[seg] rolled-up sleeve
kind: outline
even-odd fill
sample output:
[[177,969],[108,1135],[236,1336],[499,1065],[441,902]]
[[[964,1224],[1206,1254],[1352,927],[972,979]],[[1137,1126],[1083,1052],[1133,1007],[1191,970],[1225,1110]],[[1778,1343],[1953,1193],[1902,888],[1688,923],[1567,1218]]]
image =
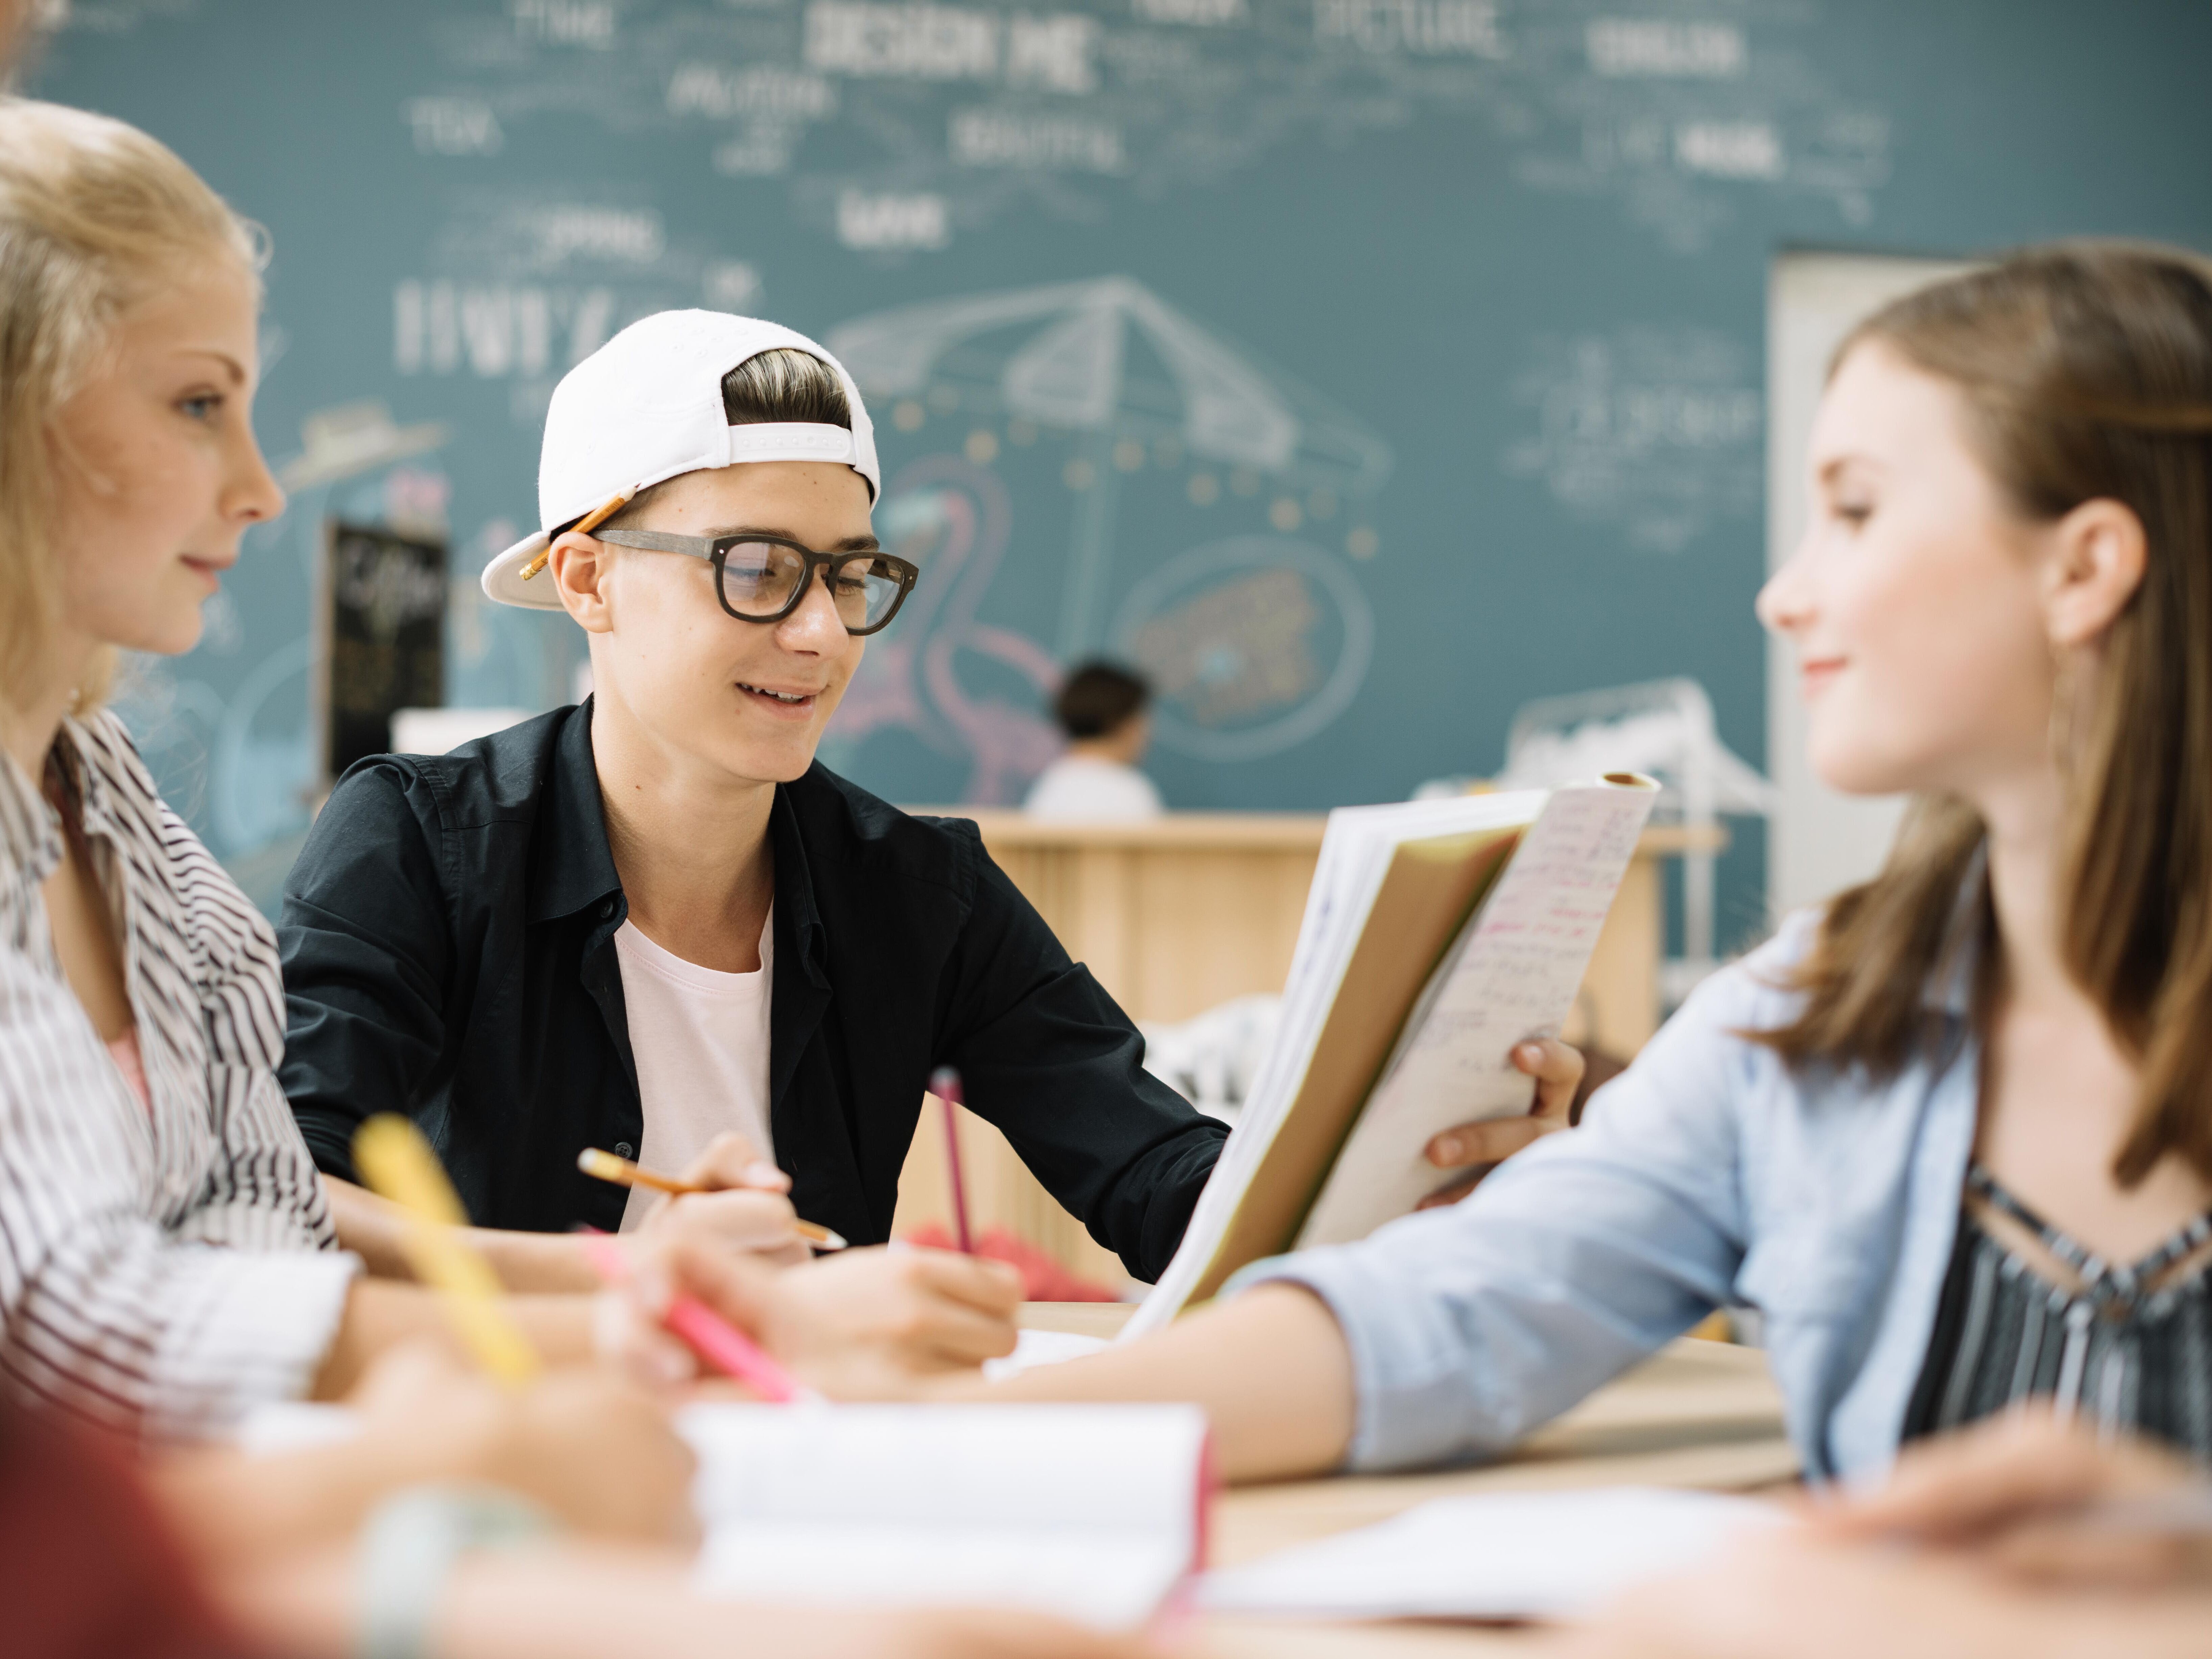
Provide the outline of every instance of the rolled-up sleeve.
[[1369,1471],[1495,1456],[1727,1301],[1744,1249],[1736,1118],[1747,1044],[1738,1034],[1749,1005],[1739,973],[1708,983],[1647,1048],[1632,1068],[1595,1097],[1583,1128],[1554,1137],[1507,1162],[1459,1206],[1408,1217],[1359,1242],[1256,1262],[1230,1283],[1231,1295],[1266,1282],[1296,1282],[1322,1299],[1340,1324],[1352,1357],[1358,1408],[1347,1465]]

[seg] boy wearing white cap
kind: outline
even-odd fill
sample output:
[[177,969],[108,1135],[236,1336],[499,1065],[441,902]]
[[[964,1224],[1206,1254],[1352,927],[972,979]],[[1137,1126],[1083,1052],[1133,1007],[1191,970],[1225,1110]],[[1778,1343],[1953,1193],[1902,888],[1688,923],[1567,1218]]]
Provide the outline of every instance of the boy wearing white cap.
[[578,1152],[596,1146],[677,1170],[732,1130],[788,1176],[798,1213],[865,1244],[888,1238],[899,1176],[932,1069],[958,1066],[973,1109],[998,1125],[1046,1187],[1141,1279],[1165,1267],[1226,1133],[1143,1070],[1140,1035],[986,854],[972,823],[908,817],[818,766],[815,749],[872,635],[892,620],[918,572],[880,550],[869,517],[881,484],[870,423],[854,382],[821,346],[770,323],[685,311],[635,323],[566,376],[550,402],[539,479],[543,530],[491,561],[483,586],[497,601],[565,611],[589,633],[596,696],[441,756],[372,757],[339,781],[289,879],[280,934],[291,1012],[283,1085],[325,1173],[349,1178],[351,1130],[371,1111],[409,1111],[434,1135],[479,1224],[537,1233],[638,1224],[640,1204],[575,1172]]

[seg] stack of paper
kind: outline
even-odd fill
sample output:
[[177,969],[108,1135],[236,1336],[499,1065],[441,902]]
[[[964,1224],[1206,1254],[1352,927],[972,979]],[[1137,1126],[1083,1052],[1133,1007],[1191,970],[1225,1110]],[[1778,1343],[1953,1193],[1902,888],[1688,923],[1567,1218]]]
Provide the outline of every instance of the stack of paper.
[[1510,1064],[1511,1047],[1530,1036],[1554,1034],[1571,1006],[1603,922],[1657,792],[1650,779],[1620,773],[1591,786],[1332,811],[1289,973],[1279,1030],[1169,1269],[1123,1333],[1130,1338],[1168,1323],[1187,1305],[1209,1298],[1237,1268],[1293,1245],[1358,1237],[1405,1212],[1449,1178],[1421,1159],[1426,1140],[1450,1126],[1527,1110],[1532,1084]]
[[1194,1407],[1178,1406],[708,1406],[688,1407],[679,1425],[701,1458],[695,1503],[707,1533],[697,1577],[704,1592],[787,1603],[1012,1606],[1048,1612],[1104,1629],[1139,1627],[1200,1565],[1207,1490],[1206,1418]]
[[1692,1491],[1617,1488],[1588,1491],[1474,1496],[1433,1501],[1388,1522],[1271,1555],[1250,1565],[1207,1575],[1199,1589],[1201,1606],[1217,1613],[1358,1620],[1409,1618],[1480,1620],[1561,1619],[1588,1613],[1631,1585],[1691,1569],[1748,1530],[1784,1524],[1780,1510],[1753,1499]]

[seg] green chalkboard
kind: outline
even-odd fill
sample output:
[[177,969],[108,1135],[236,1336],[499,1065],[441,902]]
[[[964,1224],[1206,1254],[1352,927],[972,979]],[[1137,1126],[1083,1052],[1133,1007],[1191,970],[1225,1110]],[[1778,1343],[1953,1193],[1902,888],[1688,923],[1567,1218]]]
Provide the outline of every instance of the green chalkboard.
[[[2188,0],[75,0],[32,88],[135,119],[170,143],[271,234],[263,438],[293,483],[293,512],[253,537],[196,653],[148,673],[130,709],[160,775],[222,856],[264,872],[299,830],[314,757],[309,594],[323,521],[442,526],[453,550],[445,669],[453,702],[548,706],[568,700],[581,640],[562,620],[493,611],[476,598],[473,571],[533,518],[538,423],[553,382],[576,356],[645,311],[696,304],[774,316],[844,351],[872,400],[889,479],[878,527],[926,575],[905,615],[871,649],[825,752],[863,784],[902,800],[1010,800],[1051,750],[1045,688],[1073,653],[1105,648],[1144,660],[1164,686],[1154,775],[1177,807],[1297,809],[1401,796],[1423,777],[1494,768],[1512,709],[1535,696],[1684,673],[1705,684],[1731,747],[1764,754],[1763,654],[1750,604],[1764,568],[1764,301],[1770,260],[1786,246],[1961,254],[2068,232],[2145,234],[2210,245],[2212,8]],[[1756,922],[1759,842],[1743,835],[1724,878],[1730,933]]]

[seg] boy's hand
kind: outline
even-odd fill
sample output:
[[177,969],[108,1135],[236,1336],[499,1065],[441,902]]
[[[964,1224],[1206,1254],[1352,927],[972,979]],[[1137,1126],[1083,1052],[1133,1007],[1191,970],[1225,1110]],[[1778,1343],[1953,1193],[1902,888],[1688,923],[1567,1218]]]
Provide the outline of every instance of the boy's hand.
[[1426,1197],[1417,1207],[1425,1209],[1453,1204],[1467,1195],[1494,1166],[1542,1138],[1569,1127],[1571,1110],[1586,1066],[1581,1052],[1555,1039],[1541,1038],[1518,1043],[1510,1056],[1515,1067],[1536,1080],[1532,1106],[1527,1115],[1463,1125],[1433,1138],[1423,1152],[1426,1160],[1439,1170],[1472,1170],[1468,1177]]
[[785,1266],[811,1261],[811,1251],[793,1230],[795,1213],[788,1200],[789,1176],[762,1157],[743,1134],[725,1131],[679,1173],[684,1182],[709,1189],[702,1193],[664,1196],[648,1210],[636,1237],[682,1238],[702,1244],[750,1253]]

